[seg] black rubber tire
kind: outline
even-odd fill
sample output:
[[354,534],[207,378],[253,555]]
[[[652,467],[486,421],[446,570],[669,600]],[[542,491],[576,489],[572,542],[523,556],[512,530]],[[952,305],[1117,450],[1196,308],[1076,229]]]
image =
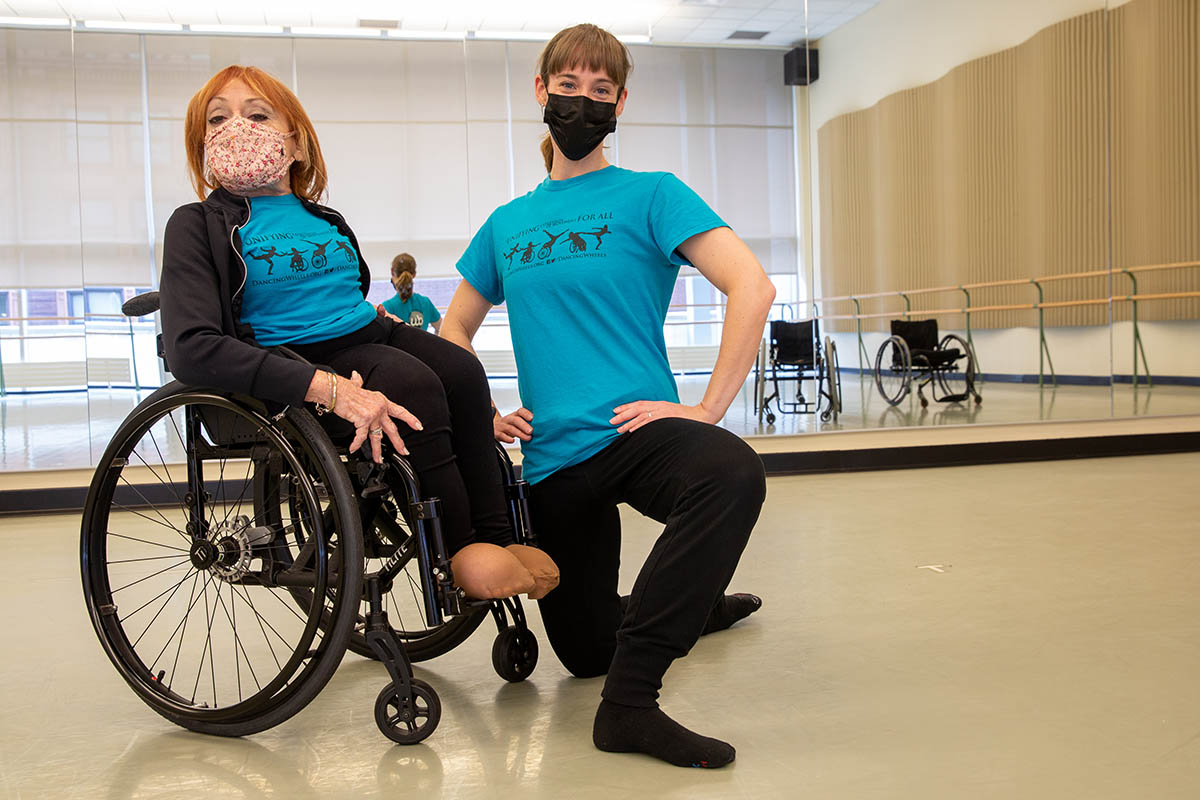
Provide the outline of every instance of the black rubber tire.
[[527,629],[522,629],[510,625],[498,634],[492,647],[492,658],[493,666],[498,675],[509,682],[521,682],[531,675],[538,661],[538,644],[535,634]]
[[398,697],[394,682],[387,684],[377,697],[375,705],[375,720],[380,731],[396,744],[409,745],[422,741],[435,731],[440,721],[441,709],[440,700],[435,690],[425,681],[413,678],[411,682],[415,703],[410,706],[410,699]]
[[888,404],[894,406],[898,405],[911,390],[913,361],[907,344],[900,336],[890,336],[878,349],[874,365],[874,380],[878,391]]
[[939,369],[934,372],[935,379],[944,397],[955,396],[959,398],[956,402],[965,401],[977,395],[975,389],[977,370],[972,349],[965,339],[955,334],[945,334],[938,346],[938,350],[958,349],[961,354],[953,366],[959,367],[954,370]]
[[[150,395],[124,420],[100,461],[88,492],[81,527],[81,565],[84,596],[92,622],[108,657],[137,695],[161,716],[192,731],[225,736],[242,736],[271,728],[296,714],[320,692],[340,664],[361,594],[363,564],[361,526],[347,475],[337,453],[316,421],[303,409],[291,408],[277,420],[270,418],[265,408],[249,398],[232,399],[224,392],[188,388],[174,381]],[[175,567],[189,570],[163,602],[144,632],[132,641],[122,624],[142,608],[119,617],[114,595],[157,576],[157,572],[113,590],[110,575],[112,565],[155,560],[164,549],[187,552],[196,542],[181,526],[187,510],[154,431],[158,422],[168,432],[168,416],[183,450],[187,448],[172,411],[187,422],[187,406],[218,415],[229,429],[252,433],[296,472],[304,469],[314,483],[305,483],[306,513],[324,520],[320,502],[329,501],[326,512],[333,521],[326,545],[314,540],[307,549],[292,540],[300,526],[274,533],[268,543],[246,545],[253,558],[273,558],[277,565],[294,565],[297,555],[312,559],[314,580],[328,600],[319,611],[310,607],[306,615],[289,610],[304,625],[293,646],[274,630],[292,655],[281,665],[249,590],[272,591],[279,587],[233,582],[218,577],[215,564],[202,568],[185,554]],[[170,683],[163,684],[165,669],[155,673],[158,659],[146,664],[156,641],[139,651],[139,643],[190,577],[194,591],[203,573],[206,593],[212,585],[212,616],[205,614],[213,703],[197,702],[198,687],[188,699],[173,689],[175,665]],[[248,605],[280,671],[272,680],[252,672],[258,691],[243,698],[239,646],[248,671],[253,670],[245,643],[238,640],[236,622],[238,598]],[[233,640],[234,667],[238,670],[237,701],[222,706],[216,687],[214,620],[220,624],[218,607],[223,609]],[[210,508],[226,505],[224,525],[244,503],[253,461],[238,455],[220,455],[221,471],[215,481],[208,472],[204,484],[224,487],[226,465],[248,463],[240,494],[210,493]],[[175,497],[155,505],[122,474],[139,459]],[[114,532],[110,511],[124,508],[168,531],[132,537]],[[108,562],[110,539],[117,548],[132,548],[126,540],[152,546],[152,556]],[[195,603],[189,600],[180,622],[163,647],[171,646],[178,632],[177,665]],[[122,481],[138,495],[127,508],[116,499]],[[163,471],[157,472],[142,453],[153,456],[145,437],[149,436]],[[196,680],[197,688],[204,669],[204,650],[202,646]],[[218,602],[224,586],[230,586],[228,605]],[[275,596],[286,610],[294,605],[281,596],[286,590]],[[166,544],[149,540],[152,535],[166,536]],[[228,670],[222,666],[221,683],[228,682]],[[218,511],[205,524],[212,530]],[[212,452],[234,453],[218,445]],[[144,515],[131,507],[152,509]],[[142,624],[129,625],[131,635]]]

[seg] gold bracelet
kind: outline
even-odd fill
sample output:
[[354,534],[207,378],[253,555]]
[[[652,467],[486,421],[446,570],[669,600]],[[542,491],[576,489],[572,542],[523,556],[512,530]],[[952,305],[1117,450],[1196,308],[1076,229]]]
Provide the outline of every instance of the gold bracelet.
[[336,406],[337,396],[337,392],[336,388],[337,384],[336,375],[331,372],[326,372],[327,377],[330,390],[331,398],[330,403],[326,406],[319,403],[316,404],[316,410],[318,415],[322,415],[327,412],[333,412]]

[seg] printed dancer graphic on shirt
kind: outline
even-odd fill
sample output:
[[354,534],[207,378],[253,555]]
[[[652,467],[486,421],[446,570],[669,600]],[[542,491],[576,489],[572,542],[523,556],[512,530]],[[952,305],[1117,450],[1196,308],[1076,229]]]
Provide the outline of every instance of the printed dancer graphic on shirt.
[[529,263],[533,260],[535,244],[530,241],[521,256],[521,263]]
[[264,249],[258,252],[250,251],[246,254],[256,260],[268,262],[268,276],[272,275],[274,258],[285,254],[276,251],[276,247],[272,245],[269,250]]
[[557,234],[552,234],[548,231],[542,230],[549,240],[538,249],[537,256],[540,260],[549,257],[554,246],[558,239],[568,232],[564,231]]
[[308,266],[304,261],[302,252],[293,247],[290,251],[281,252],[281,255],[291,255],[291,260],[288,266],[295,272],[303,272],[307,270]]
[[587,249],[585,240],[578,234],[574,232],[569,232],[570,245],[569,249],[571,253],[579,252],[583,252]]
[[504,255],[508,263],[511,267],[513,256],[521,249],[521,245],[519,244],[514,245],[512,249],[506,253]]
[[308,244],[316,248],[311,259],[312,266],[319,269],[325,267],[327,263],[327,257],[325,252],[332,240],[326,241],[323,245],[303,240]]
[[352,247],[347,242],[339,240],[336,243],[337,248],[342,251],[351,265],[358,266],[358,259]]
[[582,235],[587,235],[594,236],[597,240],[595,248],[597,251],[601,246],[603,237],[611,232],[606,223],[602,228],[586,232],[582,232]]

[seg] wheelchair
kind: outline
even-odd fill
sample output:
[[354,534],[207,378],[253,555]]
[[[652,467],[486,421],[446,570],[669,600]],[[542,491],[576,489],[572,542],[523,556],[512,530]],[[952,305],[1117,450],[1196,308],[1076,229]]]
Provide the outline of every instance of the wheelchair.
[[[769,425],[776,421],[776,414],[770,410],[770,402],[774,400],[779,413],[819,413],[823,422],[836,421],[842,409],[841,383],[835,343],[827,336],[821,346],[816,319],[793,322],[776,320],[770,323],[770,339],[756,366],[756,409],[760,421],[765,417]],[[815,380],[817,397],[812,402],[803,395],[804,380]],[[782,386],[792,382],[796,383],[793,399],[785,401]],[[768,380],[771,387],[771,394],[766,394]]]
[[914,377],[919,378],[917,392],[922,408],[930,404],[922,390],[928,385],[935,401],[945,403],[958,403],[973,398],[976,404],[982,403],[982,398],[975,385],[977,375],[975,353],[966,340],[955,334],[947,334],[940,339],[936,319],[913,321],[891,320],[891,335],[878,349],[874,364],[874,381],[881,396],[892,406],[896,406],[909,394]]
[[[492,650],[493,667],[506,681],[524,681],[537,665],[538,647],[518,598],[470,602],[454,585],[435,498],[423,497],[411,464],[389,449],[382,465],[338,446],[304,407],[273,408],[253,398],[171,382],[151,394],[124,420],[103,454],[89,488],[82,520],[80,569],[90,619],[106,654],[133,691],[157,713],[186,729],[224,736],[252,735],[282,723],[303,709],[329,681],[347,650],[382,662],[391,678],[375,700],[375,720],[382,733],[397,744],[414,744],[434,733],[442,706],[434,687],[413,676],[412,663],[442,655],[466,640],[490,613],[499,631]],[[497,445],[498,467],[505,472],[508,512],[519,542],[533,546],[526,492],[503,448]],[[138,296],[126,314],[145,314],[157,309],[157,297]]]

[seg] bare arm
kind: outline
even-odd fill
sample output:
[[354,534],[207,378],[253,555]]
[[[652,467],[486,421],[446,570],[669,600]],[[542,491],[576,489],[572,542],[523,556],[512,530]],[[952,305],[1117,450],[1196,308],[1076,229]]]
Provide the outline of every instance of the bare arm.
[[745,381],[757,355],[764,325],[775,297],[775,288],[755,256],[730,228],[722,227],[698,234],[686,240],[678,249],[711,283],[728,297],[718,357],[702,400],[696,407],[653,401],[640,401],[617,407],[612,422],[623,432],[635,429],[655,418],[682,416],[715,424],[722,418]]
[[730,228],[717,228],[690,238],[678,250],[715,286],[728,297],[718,357],[701,404],[715,423],[722,418],[745,381],[758,353],[765,323],[776,295],[776,290],[757,259],[741,239]]
[[[492,306],[476,289],[464,280],[459,286],[442,321],[440,336],[474,353],[471,343],[475,334]],[[528,442],[532,435],[532,412],[522,407],[513,413],[502,416],[497,408],[493,417],[494,437],[501,442],[512,443],[517,438]]]
[[471,284],[464,280],[460,283],[442,320],[439,335],[467,350],[474,353],[471,343],[475,334],[492,306]]

